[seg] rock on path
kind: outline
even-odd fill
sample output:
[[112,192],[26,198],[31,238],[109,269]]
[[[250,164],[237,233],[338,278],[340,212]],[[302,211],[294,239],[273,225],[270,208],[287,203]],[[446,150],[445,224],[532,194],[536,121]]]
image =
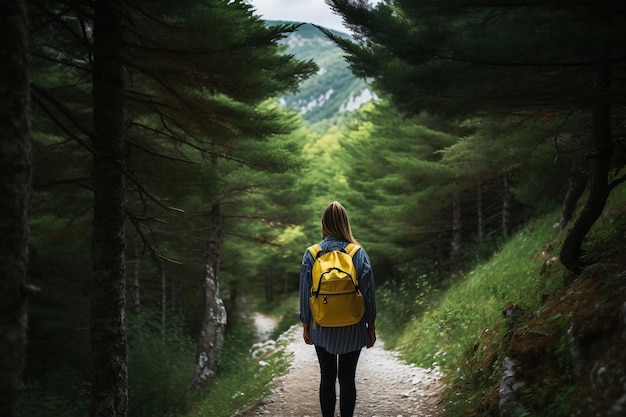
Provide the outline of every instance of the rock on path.
[[[363,349],[359,361],[356,374],[357,400],[354,417],[440,417],[442,413],[440,398],[443,387],[442,376],[438,370],[421,368],[406,364],[392,352],[384,350],[382,341],[378,340],[372,349]],[[246,417],[260,416],[283,417],[291,416],[304,417],[321,416],[318,397],[319,369],[314,347],[304,343],[301,336],[301,326],[294,326],[281,337],[287,339],[285,350],[293,355],[291,365],[287,373],[275,379],[275,387],[271,395],[258,407],[238,413],[237,416]],[[339,416],[338,405],[336,415]]]

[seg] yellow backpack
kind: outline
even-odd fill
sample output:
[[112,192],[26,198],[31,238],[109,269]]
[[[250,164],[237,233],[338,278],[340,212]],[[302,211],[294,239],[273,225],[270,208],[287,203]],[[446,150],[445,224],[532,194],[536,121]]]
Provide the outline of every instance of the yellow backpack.
[[358,323],[364,315],[364,303],[362,295],[359,289],[357,273],[352,258],[361,247],[350,242],[343,251],[333,250],[323,253],[320,244],[314,245],[308,248],[314,260],[312,271],[312,283],[310,299],[311,310],[314,320],[314,328],[316,323],[323,327],[341,327]]

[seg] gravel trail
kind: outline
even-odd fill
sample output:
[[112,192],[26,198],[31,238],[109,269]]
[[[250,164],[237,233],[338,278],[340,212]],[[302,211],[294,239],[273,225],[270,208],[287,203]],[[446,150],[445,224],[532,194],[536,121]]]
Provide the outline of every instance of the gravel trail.
[[[394,352],[383,349],[383,342],[379,339],[371,350],[363,348],[356,373],[357,400],[354,417],[442,417],[440,398],[443,387],[442,376],[438,370],[421,368],[404,363]],[[282,417],[292,416],[303,417],[316,417],[321,416],[318,397],[319,367],[313,346],[306,345],[302,339],[302,327],[298,325],[293,327],[280,338],[286,342],[285,351],[292,354],[291,366],[286,374],[276,378],[273,392],[257,407],[240,412],[236,416],[247,417],[261,416]],[[340,416],[337,405],[336,416]]]

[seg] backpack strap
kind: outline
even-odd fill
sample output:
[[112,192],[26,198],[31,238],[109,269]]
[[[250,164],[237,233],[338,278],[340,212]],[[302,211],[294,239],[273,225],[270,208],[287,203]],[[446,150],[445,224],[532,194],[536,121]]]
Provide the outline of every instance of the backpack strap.
[[353,258],[356,253],[356,252],[362,247],[358,245],[353,243],[349,243],[344,249],[345,251],[349,256]]
[[[354,258],[354,256],[358,251],[358,250],[362,247],[354,243],[349,243],[344,249],[347,254],[352,258]],[[358,278],[356,275],[353,279],[354,284],[358,292],[359,287],[358,284]]]
[[[313,256],[314,263],[318,256],[322,254],[322,249],[321,245],[317,244],[313,245],[308,248],[309,253]],[[320,281],[318,281],[316,286],[314,277],[312,277],[312,285],[311,289],[312,293],[315,292],[316,288],[319,289],[320,282],[321,281],[321,277],[320,276]]]
[[322,247],[318,244],[316,244],[309,247],[308,250],[312,256],[315,261],[322,250]]

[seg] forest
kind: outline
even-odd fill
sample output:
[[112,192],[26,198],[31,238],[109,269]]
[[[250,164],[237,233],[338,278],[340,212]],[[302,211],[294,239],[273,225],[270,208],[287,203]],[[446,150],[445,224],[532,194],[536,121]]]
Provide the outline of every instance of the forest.
[[[352,31],[352,36],[290,22],[266,22],[243,0],[22,0],[2,2],[0,89],[1,168],[0,195],[0,416],[227,416],[265,393],[270,380],[285,369],[284,357],[262,367],[248,355],[255,338],[250,318],[257,311],[280,317],[283,330],[296,322],[299,263],[306,247],[322,238],[319,221],[324,206],[337,199],[347,208],[356,238],[368,249],[375,272],[382,339],[410,362],[428,364],[444,349],[450,356],[439,361],[447,377],[446,416],[566,417],[626,413],[626,281],[626,171],[626,4],[607,0],[480,0],[386,0],[373,5],[365,0],[326,0]],[[289,102],[304,84],[316,97],[330,97],[339,86],[305,84],[328,71],[326,62],[290,53],[285,38],[311,29],[340,49],[349,71],[372,90],[376,98],[355,109],[304,113],[307,102]],[[510,357],[522,364],[525,390],[506,402],[499,385]],[[518,303],[526,312],[521,322],[507,320],[508,302]],[[478,295],[469,287],[479,274],[487,279]]]

